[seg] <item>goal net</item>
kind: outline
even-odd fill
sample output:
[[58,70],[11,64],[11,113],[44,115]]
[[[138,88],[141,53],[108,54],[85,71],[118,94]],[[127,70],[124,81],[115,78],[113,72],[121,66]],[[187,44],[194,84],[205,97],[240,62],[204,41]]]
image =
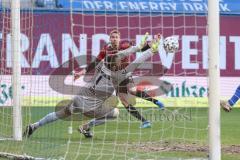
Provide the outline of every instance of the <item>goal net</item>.
[[[121,32],[121,40],[131,41],[135,44],[139,44],[143,35],[149,31],[149,41],[153,40],[153,35],[160,33],[165,38],[171,36],[177,37],[179,42],[179,50],[175,53],[166,53],[161,42],[158,49],[159,53],[151,57],[133,72],[133,79],[137,89],[144,91],[164,103],[166,110],[161,110],[153,103],[142,99],[129,96],[137,109],[145,118],[151,122],[151,128],[140,129],[141,122],[129,114],[120,102],[117,107],[120,111],[119,118],[101,125],[92,128],[94,135],[90,140],[79,133],[78,127],[90,120],[77,114],[71,118],[59,120],[41,127],[28,138],[24,138],[21,142],[12,141],[12,98],[11,79],[12,67],[10,35],[10,7],[7,2],[2,4],[0,27],[2,31],[0,35],[1,40],[0,81],[0,148],[1,156],[9,157],[14,156],[57,159],[167,159],[199,157],[206,158],[208,154],[208,73],[208,49],[207,24],[207,0],[172,0],[166,1],[156,0],[144,1],[116,0],[102,1],[74,0],[68,1],[36,0],[34,1],[21,1],[22,8],[21,13],[21,64],[22,68],[21,89],[23,131],[28,124],[33,124],[50,113],[59,110],[58,103],[64,100],[70,99],[76,94],[73,89],[82,85],[82,79],[73,82],[72,72],[77,65],[81,69],[94,60],[104,45],[109,42],[109,34],[114,28]],[[139,58],[142,52],[131,55],[131,60]],[[168,72],[162,72],[163,65]],[[58,89],[51,87],[52,82]],[[50,77],[55,77],[53,82]]]

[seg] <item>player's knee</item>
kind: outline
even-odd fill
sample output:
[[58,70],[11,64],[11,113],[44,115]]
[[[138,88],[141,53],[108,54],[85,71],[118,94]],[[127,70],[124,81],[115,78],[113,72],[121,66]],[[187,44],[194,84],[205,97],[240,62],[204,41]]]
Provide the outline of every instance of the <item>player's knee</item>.
[[130,94],[135,95],[136,95],[137,90],[136,90],[135,86],[134,88],[130,88],[129,91]]
[[120,100],[123,101],[127,101],[127,98],[128,94],[124,93],[119,93],[118,95]]
[[120,100],[123,105],[124,107],[125,105],[125,107],[129,105],[128,101],[126,99],[120,98]]
[[72,114],[69,106],[67,106],[66,108],[65,106],[64,112],[66,116],[70,116]]
[[69,105],[73,102],[70,100],[64,100],[62,101],[61,101],[57,104],[55,108],[56,116],[59,118],[63,118],[67,117],[71,115],[69,108]]
[[118,108],[114,108],[113,111],[113,115],[112,116],[113,118],[117,118],[119,115],[119,109]]
[[130,104],[135,105],[136,103],[136,98],[130,94],[122,94],[120,95],[119,93],[119,98],[124,106],[126,107]]

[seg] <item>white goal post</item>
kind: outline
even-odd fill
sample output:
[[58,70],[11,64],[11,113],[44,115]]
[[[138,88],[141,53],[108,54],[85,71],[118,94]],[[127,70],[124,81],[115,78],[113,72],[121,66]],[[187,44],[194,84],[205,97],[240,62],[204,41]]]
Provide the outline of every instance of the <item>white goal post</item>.
[[12,51],[13,71],[12,77],[13,95],[13,115],[12,113],[13,119],[13,139],[16,140],[22,140],[22,124],[21,105],[21,64],[20,37],[20,0],[12,0],[11,3],[11,37]]
[[209,45],[208,49],[209,59],[209,113],[209,152],[210,160],[220,160],[221,158],[221,154],[220,133],[220,80],[219,58],[219,36],[220,32],[219,21],[219,0],[209,0],[208,3],[209,10],[208,11],[208,33],[209,37],[208,41]]

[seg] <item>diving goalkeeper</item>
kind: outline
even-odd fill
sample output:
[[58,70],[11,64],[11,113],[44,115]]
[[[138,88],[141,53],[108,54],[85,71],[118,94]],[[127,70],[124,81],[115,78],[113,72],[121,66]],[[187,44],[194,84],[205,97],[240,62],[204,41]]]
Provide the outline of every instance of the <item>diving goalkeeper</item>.
[[[160,101],[155,99],[149,95],[145,92],[140,90],[135,90],[132,88],[136,88],[133,81],[131,74],[135,69],[152,55],[151,53],[147,54],[139,59],[133,62],[129,65],[130,62],[129,55],[133,53],[146,51],[150,49],[150,45],[153,45],[152,50],[154,50],[153,53],[157,53],[160,37],[156,37],[156,42],[152,44],[147,44],[147,39],[148,33],[143,37],[140,46],[132,46],[129,41],[120,41],[120,33],[117,29],[110,32],[110,42],[105,45],[97,57],[94,63],[92,63],[85,69],[78,73],[75,73],[75,79],[79,78],[80,76],[89,72],[97,65],[102,61],[105,61],[101,69],[102,74],[107,75],[111,77],[113,81],[114,87],[116,89],[117,95],[122,103],[129,113],[135,117],[142,122],[141,128],[147,128],[151,126],[151,123],[142,116],[132,104],[132,95],[142,98],[155,104],[160,108],[162,108],[165,106]],[[119,53],[119,55],[116,54]]]
[[[114,89],[112,81],[110,76],[106,74],[102,74],[99,69],[97,69],[91,81],[85,84],[83,88],[82,86],[79,91],[79,95],[76,95],[73,99],[68,101],[62,109],[48,114],[38,121],[32,124],[29,124],[24,132],[24,136],[27,137],[31,136],[37,129],[49,123],[51,123],[57,120],[66,118],[76,113],[81,113],[88,117],[94,118],[86,124],[79,128],[79,130],[85,137],[89,138],[93,136],[91,129],[92,127],[97,126],[103,124],[107,121],[117,118],[119,114],[119,110],[116,108],[117,104],[117,100],[113,100],[107,101],[115,96],[112,96]],[[159,41],[154,41],[152,44],[152,48],[142,53],[142,56],[134,61],[134,63],[127,66],[125,71],[133,71],[137,67],[143,62],[154,54],[158,50]],[[117,83],[121,83],[120,79]]]

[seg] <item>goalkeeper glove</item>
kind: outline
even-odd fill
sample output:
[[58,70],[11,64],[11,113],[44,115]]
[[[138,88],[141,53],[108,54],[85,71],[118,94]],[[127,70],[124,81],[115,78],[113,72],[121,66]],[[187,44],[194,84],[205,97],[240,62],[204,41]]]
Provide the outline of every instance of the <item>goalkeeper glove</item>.
[[141,41],[138,47],[140,50],[146,45],[149,34],[147,31],[145,34],[141,39]]

